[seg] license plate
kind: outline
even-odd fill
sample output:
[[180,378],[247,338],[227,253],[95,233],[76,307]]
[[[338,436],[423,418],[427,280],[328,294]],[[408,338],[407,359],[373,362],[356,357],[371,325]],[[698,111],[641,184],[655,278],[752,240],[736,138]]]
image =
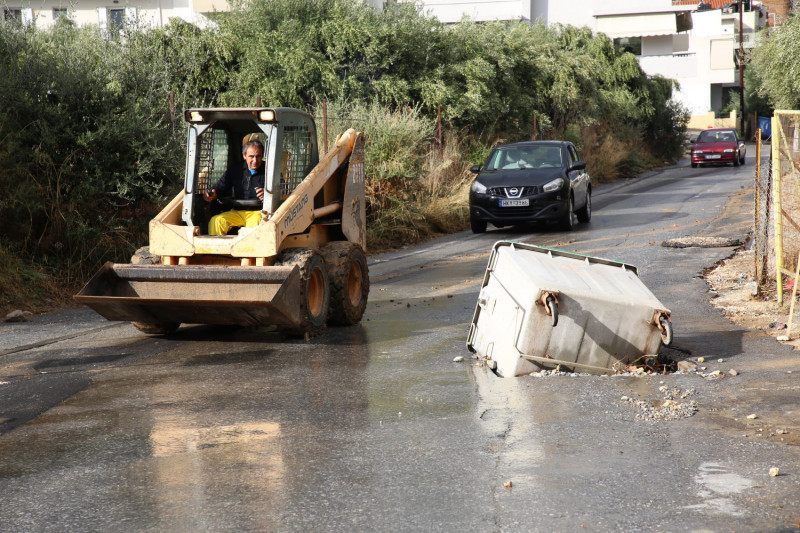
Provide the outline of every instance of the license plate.
[[706,159],[720,159],[721,156],[719,154],[716,154],[712,155],[706,155]]
[[520,207],[529,206],[529,200],[525,199],[517,200],[514,199],[510,200],[500,200],[500,207]]

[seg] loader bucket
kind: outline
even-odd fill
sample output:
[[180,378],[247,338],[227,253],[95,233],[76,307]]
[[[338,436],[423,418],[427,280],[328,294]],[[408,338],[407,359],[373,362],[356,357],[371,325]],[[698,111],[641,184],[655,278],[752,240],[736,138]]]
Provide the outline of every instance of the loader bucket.
[[104,265],[75,297],[77,301],[90,307],[108,320],[137,322],[146,324],[167,323],[186,323],[251,326],[276,325],[298,326],[301,320],[300,292],[300,270],[295,266],[240,267],[236,266],[179,266],[116,264],[109,262]]

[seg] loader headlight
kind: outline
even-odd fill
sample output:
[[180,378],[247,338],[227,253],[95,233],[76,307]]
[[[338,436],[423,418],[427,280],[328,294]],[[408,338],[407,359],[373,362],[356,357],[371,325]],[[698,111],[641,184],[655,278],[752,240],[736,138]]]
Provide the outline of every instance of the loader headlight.
[[267,122],[276,120],[275,119],[275,114],[273,110],[263,110],[259,112],[259,120]]
[[189,111],[187,120],[190,122],[202,122],[203,118],[202,114],[198,111]]

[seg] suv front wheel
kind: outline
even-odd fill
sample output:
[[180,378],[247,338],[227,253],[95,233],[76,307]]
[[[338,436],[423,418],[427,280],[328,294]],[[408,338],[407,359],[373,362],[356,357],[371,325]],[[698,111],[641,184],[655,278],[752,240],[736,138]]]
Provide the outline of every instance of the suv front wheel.
[[470,226],[473,233],[477,234],[484,233],[487,228],[487,221],[478,220],[472,217],[470,219]]

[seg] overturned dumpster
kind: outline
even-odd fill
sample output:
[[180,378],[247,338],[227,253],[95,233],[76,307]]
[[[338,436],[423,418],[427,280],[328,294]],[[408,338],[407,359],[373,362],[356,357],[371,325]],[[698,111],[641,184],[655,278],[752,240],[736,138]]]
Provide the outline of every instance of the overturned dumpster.
[[492,361],[497,373],[505,377],[519,376],[536,370],[560,367],[564,370],[597,374],[612,373],[648,354],[657,354],[661,344],[669,344],[672,339],[670,313],[640,280],[635,267],[627,264],[560,250],[501,240],[493,246],[468,336],[467,348],[479,356]]

